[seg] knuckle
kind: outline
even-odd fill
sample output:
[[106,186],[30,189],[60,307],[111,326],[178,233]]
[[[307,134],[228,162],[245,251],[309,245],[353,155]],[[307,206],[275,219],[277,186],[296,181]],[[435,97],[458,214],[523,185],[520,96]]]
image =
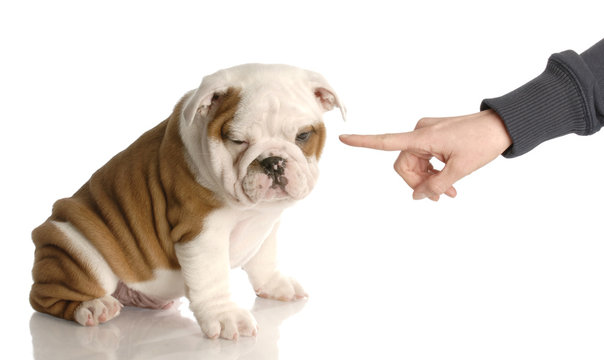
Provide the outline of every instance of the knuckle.
[[422,128],[428,125],[426,124],[429,123],[429,118],[421,118],[416,124],[415,130],[416,129]]
[[402,175],[403,171],[403,169],[402,165],[399,161],[395,161],[393,165],[394,170],[400,175]]
[[424,128],[428,128],[433,126],[439,124],[440,120],[439,118],[428,117],[424,117],[419,120],[416,125],[416,129]]

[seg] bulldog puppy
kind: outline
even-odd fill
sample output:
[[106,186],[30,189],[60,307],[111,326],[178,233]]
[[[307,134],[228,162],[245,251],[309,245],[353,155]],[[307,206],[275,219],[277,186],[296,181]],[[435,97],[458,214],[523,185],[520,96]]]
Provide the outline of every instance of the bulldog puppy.
[[293,279],[282,274],[276,266],[276,233],[282,211],[311,192],[318,175],[317,164],[324,144],[325,130],[322,120],[322,113],[338,106],[345,117],[345,110],[335,92],[320,74],[284,65],[249,64],[223,70],[204,78],[199,88],[186,94],[167,119],[146,133],[102,167],[70,198],[58,200],[49,219],[33,231],[32,236],[36,248],[30,302],[34,309],[88,326],[105,322],[118,315],[123,305],[167,309],[176,298],[186,295],[203,332],[210,338],[236,339],[240,336],[254,336],[257,330],[256,322],[248,310],[241,308],[231,300],[229,290],[229,268],[244,267],[258,296],[288,301],[306,296],[302,287]]

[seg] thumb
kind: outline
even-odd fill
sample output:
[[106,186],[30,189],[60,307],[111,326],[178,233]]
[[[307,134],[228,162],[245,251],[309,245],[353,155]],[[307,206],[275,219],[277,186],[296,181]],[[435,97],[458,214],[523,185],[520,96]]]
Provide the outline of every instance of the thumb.
[[404,133],[387,134],[375,135],[340,135],[340,141],[348,145],[356,147],[362,147],[388,151],[397,151],[406,150],[414,145],[417,141],[415,132],[408,132]]
[[457,193],[453,185],[457,181],[462,177],[458,175],[451,164],[447,164],[441,171],[429,176],[429,178],[416,187],[413,193],[413,200],[419,200],[427,197],[429,198],[438,199],[438,197],[444,193],[451,197],[455,197]]

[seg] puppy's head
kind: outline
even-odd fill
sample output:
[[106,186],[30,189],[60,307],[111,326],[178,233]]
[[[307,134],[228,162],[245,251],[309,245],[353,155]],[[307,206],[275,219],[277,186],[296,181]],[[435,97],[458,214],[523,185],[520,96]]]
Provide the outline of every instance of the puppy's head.
[[220,71],[204,78],[200,87],[190,95],[183,109],[180,126],[181,134],[189,155],[190,162],[201,184],[240,204],[249,205],[265,202],[296,200],[303,198],[312,190],[318,175],[317,163],[325,142],[325,129],[322,119],[323,112],[339,107],[344,117],[345,110],[336,94],[323,77],[316,73],[294,67],[279,65],[248,64]]

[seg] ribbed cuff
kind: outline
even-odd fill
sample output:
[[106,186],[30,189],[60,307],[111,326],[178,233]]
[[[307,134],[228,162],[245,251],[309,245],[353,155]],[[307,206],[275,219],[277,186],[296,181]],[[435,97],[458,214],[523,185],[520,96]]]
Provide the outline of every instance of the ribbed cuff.
[[586,119],[586,105],[579,86],[576,81],[563,64],[556,59],[556,54],[550,58],[545,70],[541,75],[519,88],[501,97],[483,100],[480,110],[493,109],[503,120],[513,143],[502,155],[509,158],[516,157],[524,154],[543,142],[553,138],[572,133],[583,135],[590,133]]

